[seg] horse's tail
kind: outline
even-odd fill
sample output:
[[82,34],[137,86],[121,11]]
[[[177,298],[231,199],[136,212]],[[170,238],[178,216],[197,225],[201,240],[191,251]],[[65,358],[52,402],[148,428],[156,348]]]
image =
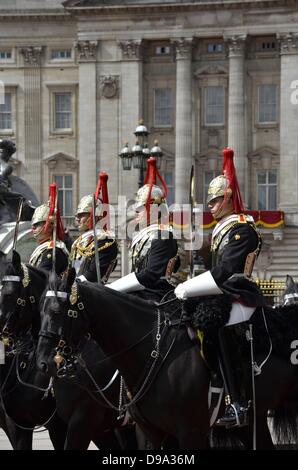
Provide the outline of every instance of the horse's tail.
[[287,445],[292,447],[295,443],[297,446],[298,438],[298,407],[291,407],[285,405],[280,407],[269,414],[272,416],[272,425],[273,437],[276,445]]
[[214,427],[210,430],[209,439],[209,444],[211,449],[217,449],[215,450],[225,449],[232,450],[241,449],[245,448],[239,437],[231,430],[227,430],[222,428]]

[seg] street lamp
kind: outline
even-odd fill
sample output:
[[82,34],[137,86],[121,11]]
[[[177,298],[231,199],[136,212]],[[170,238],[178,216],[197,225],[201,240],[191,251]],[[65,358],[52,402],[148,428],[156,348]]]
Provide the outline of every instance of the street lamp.
[[140,189],[144,183],[144,171],[146,167],[147,159],[151,156],[156,158],[157,162],[157,168],[159,169],[161,166],[161,162],[163,154],[158,144],[158,141],[155,141],[153,146],[151,150],[149,149],[148,145],[145,141],[149,134],[146,126],[144,125],[142,120],[141,120],[134,133],[137,139],[135,144],[130,151],[127,141],[124,147],[120,150],[119,156],[122,161],[122,166],[124,170],[131,170],[132,167],[139,170],[139,178],[138,185]]

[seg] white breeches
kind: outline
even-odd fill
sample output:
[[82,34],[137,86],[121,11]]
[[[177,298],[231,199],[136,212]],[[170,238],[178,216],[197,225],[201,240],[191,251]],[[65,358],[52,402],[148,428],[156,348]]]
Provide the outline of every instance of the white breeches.
[[232,308],[230,314],[230,318],[226,326],[244,322],[250,319],[255,310],[255,307],[251,307],[245,306],[240,303],[236,302],[232,303]]

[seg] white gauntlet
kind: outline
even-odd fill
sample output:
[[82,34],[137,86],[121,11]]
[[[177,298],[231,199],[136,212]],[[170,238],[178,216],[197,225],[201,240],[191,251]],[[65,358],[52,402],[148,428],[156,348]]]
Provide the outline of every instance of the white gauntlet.
[[190,297],[204,296],[211,295],[215,295],[222,294],[221,289],[217,285],[210,271],[207,271],[201,274],[178,285],[174,292],[176,296],[179,300],[185,300]]

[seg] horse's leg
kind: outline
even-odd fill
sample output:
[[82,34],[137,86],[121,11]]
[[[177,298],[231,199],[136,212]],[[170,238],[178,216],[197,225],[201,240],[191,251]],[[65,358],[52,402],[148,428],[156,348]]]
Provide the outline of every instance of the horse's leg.
[[[267,422],[267,412],[266,415],[258,416],[256,426],[256,450],[274,450],[275,448]],[[242,443],[246,450],[252,450],[254,446],[253,432],[254,432],[252,423],[251,425],[239,428],[233,428],[234,433]]]
[[115,429],[116,434],[123,450],[134,450],[138,449],[138,444],[136,436],[136,429],[135,425],[126,425],[126,426]]
[[51,420],[47,425],[46,427],[48,430],[51,441],[55,450],[63,450],[66,438],[67,429],[67,425],[56,413]]
[[14,440],[13,438],[14,444],[13,449],[16,450],[32,450],[33,432],[33,430],[26,430],[16,427],[15,426],[14,436]]
[[[94,436],[93,427],[87,423],[85,417],[79,416],[77,414],[72,416],[68,424],[66,439],[65,441],[64,450],[87,450],[93,436]],[[94,441],[97,446],[97,441],[96,443],[94,439]]]
[[13,449],[14,447],[15,449],[15,440],[16,432],[15,434],[16,426],[12,420],[6,415],[5,414],[2,408],[0,408],[0,414],[1,418],[0,419],[0,423],[1,427],[5,433]]
[[178,437],[179,445],[180,450],[204,450],[209,448],[208,436],[207,431],[203,433],[202,429],[197,429],[190,431],[191,430],[181,431]]
[[117,430],[110,430],[105,432],[100,435],[95,442],[92,438],[93,441],[100,450],[123,450],[123,441],[116,431]]

